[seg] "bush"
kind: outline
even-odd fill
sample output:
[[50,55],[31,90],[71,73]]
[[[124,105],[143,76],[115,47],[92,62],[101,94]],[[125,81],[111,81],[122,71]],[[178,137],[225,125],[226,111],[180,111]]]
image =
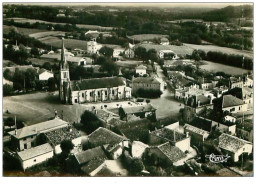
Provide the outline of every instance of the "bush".
[[83,125],[85,129],[86,133],[91,133],[95,130],[100,127],[103,127],[103,122],[93,113],[87,110],[81,115],[81,122]]
[[130,169],[131,173],[137,173],[141,172],[144,168],[144,165],[141,159],[137,158],[133,158],[130,164]]

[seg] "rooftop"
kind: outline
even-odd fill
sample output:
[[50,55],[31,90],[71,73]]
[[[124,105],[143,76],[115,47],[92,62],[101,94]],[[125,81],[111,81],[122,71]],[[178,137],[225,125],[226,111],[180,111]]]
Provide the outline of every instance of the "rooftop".
[[202,129],[209,132],[211,131],[212,123],[213,122],[209,119],[208,119],[201,117],[195,117],[194,120],[189,124],[200,129]]
[[156,110],[156,108],[154,108],[150,103],[148,104],[139,106],[135,106],[120,108],[127,114],[131,114],[145,112],[151,112]]
[[91,173],[100,166],[104,163],[106,158],[98,157],[95,158],[91,160],[87,163],[81,167],[81,169],[84,173],[89,175]]
[[69,129],[62,130],[64,129],[59,129],[48,132],[45,133],[46,137],[49,139],[50,143],[55,146],[60,144],[63,140],[68,140],[72,141],[72,140],[81,136],[79,131],[77,129],[73,128]]
[[150,132],[150,134],[152,134],[162,138],[164,138],[172,142],[177,142],[184,139],[186,136],[183,134],[176,131],[169,129],[164,128],[157,130]]
[[49,143],[45,143],[47,144],[40,145],[36,147],[34,147],[30,149],[25,150],[17,153],[20,158],[24,161],[35,157],[38,156],[42,155],[49,152],[53,151],[53,149]]
[[[187,105],[191,106],[192,107],[196,108],[201,106],[210,104],[210,98],[206,97],[203,95],[195,95],[193,96],[189,98],[188,97]],[[200,106],[199,104],[200,101]]]
[[92,133],[88,136],[89,143],[92,145],[94,146],[92,147],[102,146],[106,144],[110,144],[113,145],[118,144],[124,140],[125,138],[105,128],[101,127],[100,127],[97,129]]
[[147,67],[143,65],[140,65],[135,68],[136,69],[147,69]]
[[21,139],[32,135],[37,135],[35,134],[45,132],[52,129],[61,128],[63,128],[63,126],[67,127],[69,124],[68,122],[64,121],[59,118],[54,118],[54,119],[40,123],[39,123],[29,126],[24,127],[20,129],[17,129],[15,133],[15,129],[14,131],[9,132],[10,135],[16,137],[17,139]]
[[47,72],[53,74],[52,72],[43,68],[41,68],[38,73],[41,74],[45,72]]
[[158,149],[173,162],[176,162],[186,157],[185,153],[181,151],[178,147],[172,146],[171,146],[169,142],[163,144],[158,146]]
[[242,139],[238,138],[234,136],[229,135],[224,133],[223,132],[219,138],[219,147],[228,151],[235,152],[241,148],[246,144],[253,144],[249,142]]
[[242,105],[245,103],[240,99],[239,99],[231,95],[225,95],[221,98],[222,100],[222,108],[232,107],[235,106]]
[[188,130],[197,134],[199,134],[203,136],[208,136],[209,134],[210,133],[206,131],[193,126],[188,124],[185,124],[184,127],[184,129]]
[[247,87],[239,88],[241,87],[236,87],[229,90],[230,91],[225,92],[225,95],[231,95],[237,98],[244,100],[250,97],[252,97],[253,91],[253,89]]
[[111,88],[120,86],[124,86],[125,84],[125,80],[124,82],[123,78],[117,77],[105,77],[103,78],[99,78],[87,79],[75,81],[71,81],[71,85],[73,90],[75,91],[84,90],[92,89],[107,88]]

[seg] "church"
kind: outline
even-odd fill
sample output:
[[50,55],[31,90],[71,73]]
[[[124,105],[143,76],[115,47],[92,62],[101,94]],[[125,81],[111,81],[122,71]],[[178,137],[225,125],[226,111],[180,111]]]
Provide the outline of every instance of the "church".
[[59,97],[62,103],[67,104],[71,104],[95,102],[99,102],[117,100],[126,100],[131,98],[131,88],[126,86],[126,79],[121,77],[112,77],[96,78],[90,79],[76,80],[70,81],[69,66],[66,60],[64,44],[64,39],[63,37],[62,42],[61,58],[60,65],[60,80],[59,93]]

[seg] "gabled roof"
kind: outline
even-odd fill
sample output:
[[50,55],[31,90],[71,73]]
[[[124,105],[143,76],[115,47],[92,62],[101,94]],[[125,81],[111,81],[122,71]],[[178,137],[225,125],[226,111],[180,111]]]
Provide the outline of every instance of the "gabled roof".
[[252,144],[252,143],[236,137],[234,136],[229,135],[224,133],[223,132],[219,138],[219,147],[223,149],[228,151],[235,152],[241,148],[245,145],[248,144]]
[[135,106],[121,108],[125,113],[126,114],[132,114],[144,112],[151,112],[156,110],[156,108],[155,108],[150,104],[145,104],[147,105]]
[[53,149],[49,143],[45,143],[47,144],[40,145],[36,147],[34,147],[30,149],[25,150],[17,153],[20,158],[24,161],[30,159],[44,154],[49,152],[53,151]]
[[61,118],[55,118],[52,120],[47,121],[40,123],[39,123],[29,126],[24,127],[20,129],[17,129],[15,134],[15,130],[8,133],[11,134],[9,135],[16,137],[14,138],[21,139],[29,136],[36,135],[37,133],[41,133],[52,129],[63,128],[63,126],[66,127],[70,124],[69,123],[60,119]]
[[77,129],[73,128],[69,129],[59,129],[44,133],[45,135],[53,146],[56,146],[60,144],[64,140],[69,140],[71,141],[81,136],[79,131]]
[[169,142],[165,143],[156,147],[159,149],[172,163],[173,161],[173,163],[178,161],[181,160],[181,159],[186,157],[185,153],[181,151],[178,147],[173,146],[172,147]]
[[47,72],[53,74],[52,72],[43,68],[42,67],[39,71],[39,74],[41,74],[45,72]]
[[136,69],[145,69],[146,71],[147,67],[143,65],[140,65],[135,68]]
[[235,97],[231,95],[224,95],[222,98],[222,108],[224,108],[236,106],[243,105],[244,103],[242,100]]
[[206,131],[193,126],[188,124],[185,124],[184,127],[184,129],[188,130],[197,134],[199,134],[203,136],[208,136],[209,134],[210,133]]
[[101,147],[97,147],[95,148],[89,149],[85,151],[78,153],[74,154],[75,159],[76,159],[78,164],[80,165],[84,165],[85,164],[93,159],[98,158],[102,158],[107,159],[107,158],[104,152]]
[[75,81],[71,81],[71,84],[73,91],[85,90],[92,89],[106,88],[110,88],[114,87],[123,86],[125,85],[125,81],[122,78],[118,77],[105,77],[103,78],[99,78],[87,79]]
[[102,146],[106,144],[110,144],[113,145],[118,144],[124,140],[125,140],[125,137],[123,137],[105,128],[101,127],[100,127],[97,129],[92,133],[88,136],[88,140],[91,146],[92,145],[93,147]]
[[170,129],[162,128],[163,129],[159,129],[151,132],[149,133],[152,134],[161,138],[163,138],[167,140],[172,142],[176,142],[182,140],[186,137],[185,135],[181,133]]
[[139,83],[154,84],[161,84],[157,79],[150,77],[139,77],[135,78],[132,82],[135,83]]
[[81,167],[81,171],[85,173],[86,174],[90,175],[90,174],[104,163],[106,158],[102,158],[96,157],[98,158],[95,158],[91,160],[87,163]]

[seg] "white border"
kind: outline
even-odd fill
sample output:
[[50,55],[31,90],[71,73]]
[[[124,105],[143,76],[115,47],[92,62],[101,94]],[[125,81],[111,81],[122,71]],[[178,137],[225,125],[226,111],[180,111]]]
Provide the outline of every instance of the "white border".
[[[141,195],[152,194],[156,195],[163,194],[203,194],[207,195],[228,194],[226,195],[235,194],[253,194],[255,187],[255,177],[241,178],[226,178],[220,177],[216,178],[203,177],[205,178],[187,177],[174,177],[162,178],[158,177],[154,178],[108,178],[84,178],[86,177],[78,178],[57,178],[59,177],[51,178],[17,178],[0,177],[0,190],[1,194],[34,194],[38,195],[43,194],[54,194],[58,195],[67,194],[71,195],[76,194],[86,194],[90,195],[101,194],[117,194],[121,195],[126,194],[134,195],[141,194]],[[239,1],[225,0],[231,4],[237,2],[253,2],[251,1]],[[71,1],[60,0],[56,0],[53,2],[65,2],[69,3]],[[191,1],[188,0],[184,1],[178,1],[181,2],[201,2],[199,1]],[[2,175],[2,161],[0,164],[1,168],[0,175]],[[224,3],[220,0],[215,0],[214,2]],[[32,0],[26,0],[26,2],[36,2]],[[139,2],[134,0],[129,0],[128,2]],[[161,0],[161,2],[171,2],[167,0]],[[49,1],[42,0],[39,2],[45,2],[49,3]],[[12,1],[6,0],[0,2],[10,2]],[[99,2],[108,2],[110,1],[102,0]],[[112,0],[111,2],[119,2],[121,1]],[[17,0],[14,2],[24,2],[20,0]],[[2,53],[2,40],[1,42],[1,55]],[[2,152],[2,144],[0,144],[0,149]],[[142,2],[153,2],[148,0],[149,1],[139,1]],[[2,15],[2,5],[0,11]],[[2,89],[0,93],[2,98]],[[86,1],[90,3],[94,1]],[[0,29],[2,35],[2,27]],[[0,124],[2,127],[2,119]],[[75,1],[78,2],[85,2],[83,1]],[[2,19],[0,25],[2,26]],[[255,16],[255,9],[254,14]],[[1,84],[2,86],[2,79]]]

